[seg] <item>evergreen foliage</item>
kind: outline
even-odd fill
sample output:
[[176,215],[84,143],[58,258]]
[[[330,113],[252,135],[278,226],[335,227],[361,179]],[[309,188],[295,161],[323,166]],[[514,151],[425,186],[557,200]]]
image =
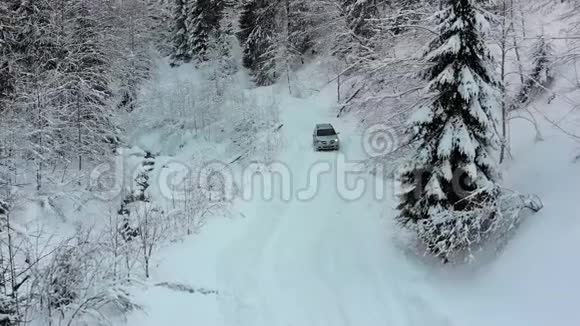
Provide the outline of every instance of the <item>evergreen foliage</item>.
[[531,50],[532,66],[532,70],[529,76],[526,80],[518,97],[518,103],[527,103],[530,99],[532,97],[543,90],[543,88],[549,86],[553,78],[551,68],[553,53],[553,47],[550,41],[546,39],[544,35],[541,35],[534,43]]
[[404,226],[415,230],[430,252],[446,261],[453,253],[465,249],[482,240],[487,232],[491,231],[501,217],[498,207],[498,186],[499,172],[494,154],[498,146],[498,139],[495,129],[499,107],[497,99],[498,89],[491,55],[483,39],[484,33],[488,26],[487,20],[475,5],[473,0],[451,0],[443,10],[437,14],[439,37],[430,44],[423,59],[429,64],[424,76],[429,82],[426,90],[432,95],[432,100],[422,106],[411,120],[408,132],[416,146],[416,152],[400,171],[399,177],[402,185],[398,221]]
[[264,86],[269,85],[275,82],[277,78],[275,70],[276,66],[275,57],[272,47],[275,43],[276,37],[276,20],[277,9],[275,5],[266,0],[246,0],[242,8],[242,12],[240,18],[240,31],[238,37],[242,45],[243,55],[243,65],[250,70],[254,78],[255,83],[260,86]]
[[191,61],[191,57],[188,45],[189,42],[188,38],[187,20],[187,10],[188,8],[186,0],[174,0],[173,8],[172,31],[172,40],[173,46],[171,58],[171,65],[178,65],[182,63]]

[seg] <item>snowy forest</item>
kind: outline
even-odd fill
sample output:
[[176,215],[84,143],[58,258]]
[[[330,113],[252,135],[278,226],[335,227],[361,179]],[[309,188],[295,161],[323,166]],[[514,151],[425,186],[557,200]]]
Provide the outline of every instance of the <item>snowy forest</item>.
[[[455,276],[464,281],[470,265],[484,274],[516,245],[532,248],[530,230],[580,229],[575,213],[580,170],[580,4],[573,0],[0,0],[0,325],[158,325],[163,323],[213,325],[408,325],[382,319],[383,308],[362,295],[384,290],[399,318],[412,318],[413,311],[396,308],[407,300],[453,305],[455,301],[431,297],[424,293],[454,293],[446,283]],[[297,184],[322,161],[338,169],[341,154],[357,162],[367,184],[385,184],[390,194],[378,201],[365,193],[354,203],[325,194],[337,185],[328,181],[310,201],[241,200],[242,183],[228,187],[227,179],[247,172],[265,175],[284,166]],[[340,153],[311,153],[311,128],[323,118],[339,127]],[[330,316],[341,314],[320,302],[336,299],[333,290],[347,308],[345,320],[306,318],[293,295]],[[417,313],[428,321],[446,319],[437,325],[473,324],[469,318],[433,317],[435,305]],[[529,326],[520,315],[488,320],[473,312],[480,324],[508,325],[510,318]],[[201,313],[182,321],[174,311],[180,302]],[[415,284],[415,276],[426,290],[404,296],[397,287]],[[153,309],[149,318],[135,315],[165,301],[176,307]],[[580,243],[571,240],[561,247],[573,248]],[[361,282],[372,274],[376,284]],[[175,294],[196,296],[191,302]],[[571,287],[580,294],[578,280]]]

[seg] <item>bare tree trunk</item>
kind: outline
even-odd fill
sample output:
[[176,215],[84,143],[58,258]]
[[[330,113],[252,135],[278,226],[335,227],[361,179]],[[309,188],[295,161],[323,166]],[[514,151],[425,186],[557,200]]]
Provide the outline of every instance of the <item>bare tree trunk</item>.
[[[42,151],[43,143],[43,136],[44,124],[42,120],[41,108],[41,104],[39,88],[38,84],[36,84],[37,92],[37,104],[36,102],[37,109],[37,113],[38,133],[38,137],[39,151],[44,152]],[[39,156],[38,160],[36,180],[37,182],[37,191],[41,189],[42,183],[42,178],[43,162],[44,158]]]
[[520,13],[520,17],[522,28],[522,34],[523,38],[527,38],[526,33],[525,17],[525,13],[522,5],[521,0],[517,0],[518,2],[518,8]]
[[507,143],[507,117],[506,94],[505,79],[506,71],[507,41],[508,34],[507,17],[507,0],[503,0],[503,10],[502,33],[502,37],[500,42],[501,56],[501,72],[502,94],[502,140],[500,156],[500,164],[504,161]]
[[149,278],[150,277],[149,270],[149,257],[146,253],[145,258],[145,274],[146,278]]
[[18,302],[18,290],[16,277],[17,277],[16,273],[15,260],[15,255],[13,246],[14,246],[12,237],[10,212],[11,211],[7,210],[6,215],[6,229],[8,241],[8,245],[10,276],[11,293],[10,294],[14,300],[16,317],[20,315],[20,308]]
[[81,114],[80,95],[80,85],[77,94],[77,124],[78,140],[77,138],[78,144],[77,143],[78,148],[78,170],[81,171],[82,169],[82,145],[81,118]]
[[125,255],[125,260],[127,272],[127,279],[130,279],[131,275],[131,268],[130,263],[129,254],[128,250],[126,250]]
[[[577,56],[575,55],[574,54],[571,58],[574,69],[576,82],[576,86],[579,87],[580,87],[580,80],[578,72],[577,63]],[[569,41],[569,39],[567,38],[565,39],[566,47],[569,48],[570,48]]]
[[113,216],[112,212],[109,215],[109,222],[110,228],[109,232],[110,232],[111,239],[110,239],[112,247],[114,261],[113,264],[113,278],[116,280],[118,276],[118,268],[119,250],[120,246],[119,235],[118,229],[119,231],[118,218]]
[[287,81],[288,85],[289,95],[292,96],[291,82],[290,75],[290,67],[289,62],[287,57],[286,60],[286,69]]
[[285,0],[285,20],[284,29],[285,29],[284,33],[285,41],[284,39],[285,47],[285,56],[284,60],[285,60],[287,80],[289,93],[290,97],[292,94],[290,74],[291,69],[290,68],[290,60],[291,56],[290,49],[290,22],[289,24],[290,18],[290,0]]
[[160,213],[154,208],[148,207],[144,207],[142,212],[138,212],[139,224],[139,234],[138,234],[141,253],[143,260],[145,274],[146,278],[150,278],[150,263],[155,246],[162,240],[165,225],[163,225],[166,221],[160,219]]
[[337,77],[337,103],[340,103],[341,99],[341,77],[340,73]]
[[525,83],[523,68],[521,58],[518,41],[517,42],[517,37],[515,32],[514,19],[515,19],[514,14],[514,0],[511,0],[510,5],[510,28],[512,31],[514,49],[517,61],[517,64],[519,72],[521,84],[524,85]]
[[150,256],[148,254],[148,248],[150,244],[149,241],[151,241],[150,236],[150,226],[151,228],[149,217],[149,213],[148,209],[144,209],[142,222],[140,224],[140,232],[142,244],[142,251],[144,260],[145,274],[146,278],[149,278],[149,260]]

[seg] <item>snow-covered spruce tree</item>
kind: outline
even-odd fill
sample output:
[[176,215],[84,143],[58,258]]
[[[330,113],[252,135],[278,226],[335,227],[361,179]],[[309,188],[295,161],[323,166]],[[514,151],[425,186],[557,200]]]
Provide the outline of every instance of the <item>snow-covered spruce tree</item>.
[[217,84],[221,83],[236,72],[237,66],[237,62],[232,56],[230,45],[227,35],[220,33],[209,39],[206,54],[207,63],[201,65],[207,74],[208,79],[216,83],[216,88],[220,88]]
[[[241,6],[241,13],[239,19],[239,30],[237,34],[238,39],[242,47],[243,48],[250,37],[256,25],[257,25],[259,4],[258,5],[258,0],[244,0]],[[244,67],[248,68],[253,65],[253,61],[251,57],[244,55],[243,62]]]
[[189,5],[186,23],[188,33],[187,34],[190,52],[189,56],[196,61],[201,62],[207,61],[208,40],[212,31],[209,22],[210,11],[212,10],[211,5],[211,0],[190,0]]
[[117,106],[128,111],[133,111],[139,88],[143,83],[151,77],[151,70],[153,63],[152,47],[156,47],[161,52],[165,51],[166,43],[160,41],[160,34],[164,35],[158,20],[163,18],[154,15],[152,8],[141,0],[126,0],[114,9],[118,11],[114,24],[116,37],[123,46],[115,48],[113,57],[117,59],[113,64],[113,80],[118,84],[114,86],[118,93]]
[[[22,131],[15,122],[14,118],[18,116],[17,111],[13,109],[13,99],[16,88],[18,63],[14,52],[15,40],[14,36],[16,27],[14,16],[14,7],[15,3],[11,1],[0,3],[0,187],[8,188],[7,185],[13,182],[16,149],[19,145],[14,142],[14,136]],[[2,206],[3,193],[0,191],[0,217],[2,213]],[[0,314],[4,313],[2,309],[2,302],[0,302]]]
[[526,103],[544,87],[547,87],[551,82],[553,78],[551,70],[551,60],[553,56],[553,48],[551,42],[546,39],[544,35],[540,35],[533,45],[531,53],[532,63],[532,71],[526,80],[518,97],[518,103]]
[[61,83],[60,91],[51,98],[51,105],[55,107],[62,107],[54,115],[61,114],[60,120],[66,125],[60,126],[62,130],[59,134],[59,139],[63,144],[63,148],[68,148],[67,153],[62,153],[65,157],[74,153],[78,162],[78,169],[82,170],[84,161],[88,160],[101,159],[112,153],[109,143],[116,138],[117,131],[110,101],[112,93],[110,86],[110,78],[111,74],[109,56],[108,35],[103,22],[101,7],[93,1],[83,0],[67,0],[69,18],[66,24],[68,32],[65,36],[65,45],[66,53],[62,59],[61,66],[58,70],[58,78],[55,83],[55,88]]
[[14,69],[16,69],[16,61],[13,53],[14,41],[14,29],[16,28],[14,20],[14,3],[8,1],[0,3],[0,115],[2,111],[6,100],[14,92],[15,86],[15,78]]
[[243,51],[243,65],[251,71],[255,83],[259,86],[264,86],[269,85],[275,82],[277,78],[275,71],[275,54],[271,50],[276,38],[276,4],[266,0],[246,0],[242,7],[242,12],[240,18],[240,32],[238,35]]
[[237,8],[228,2],[225,6],[223,13],[223,17],[220,22],[220,32],[214,40],[222,52],[221,62],[226,64],[222,67],[227,68],[223,71],[231,76],[239,70],[239,65],[238,58],[235,57],[235,53],[239,45],[236,35],[238,20]]
[[429,83],[426,90],[432,95],[432,100],[422,106],[411,118],[408,131],[416,150],[410,159],[401,167],[398,177],[401,183],[398,223],[418,233],[418,238],[426,245],[428,251],[446,262],[453,254],[470,248],[485,238],[486,233],[492,231],[502,217],[498,205],[499,187],[497,183],[499,176],[495,155],[499,143],[495,128],[500,105],[497,100],[498,88],[491,56],[483,38],[489,23],[472,0],[449,0],[447,6],[436,15],[440,37],[431,42],[424,58],[429,67],[424,74]]
[[171,28],[171,35],[173,46],[172,53],[170,57],[171,65],[180,65],[181,63],[188,62],[191,60],[190,54],[187,25],[187,8],[188,10],[187,0],[174,0],[173,9],[173,14]]
[[305,54],[308,49],[312,46],[311,34],[309,32],[312,28],[314,24],[309,17],[309,9],[307,0],[289,0],[288,24],[289,44],[292,51],[296,54]]
[[18,27],[14,35],[16,42],[13,49],[18,57],[19,71],[16,86],[14,107],[18,107],[23,114],[19,117],[22,142],[21,152],[26,161],[36,166],[36,178],[37,190],[43,186],[43,178],[48,161],[57,162],[59,157],[54,153],[59,150],[61,144],[54,140],[59,138],[57,134],[59,129],[57,119],[47,105],[46,95],[55,89],[45,81],[49,79],[57,61],[57,53],[60,49],[56,44],[57,36],[51,20],[51,4],[46,0],[38,0],[36,1],[20,1],[15,7],[15,21]]
[[[147,14],[150,20],[150,26],[149,31],[152,31],[153,44],[158,51],[162,56],[167,56],[171,55],[171,39],[172,5],[175,0],[146,0]],[[141,1],[137,1],[137,3],[141,3]]]
[[221,23],[224,18],[225,14],[225,9],[232,5],[228,0],[211,0],[210,5],[207,17],[208,21],[208,25],[210,26],[212,30],[216,31],[220,29]]

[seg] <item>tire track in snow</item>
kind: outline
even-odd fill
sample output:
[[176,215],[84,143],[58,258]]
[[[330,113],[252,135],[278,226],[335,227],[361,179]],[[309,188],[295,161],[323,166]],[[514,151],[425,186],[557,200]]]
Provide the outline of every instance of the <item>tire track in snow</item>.
[[274,231],[278,226],[278,218],[268,218],[260,219],[256,218],[249,213],[245,213],[251,220],[245,228],[241,237],[233,241],[229,248],[221,255],[228,258],[222,260],[217,267],[218,279],[223,282],[222,287],[231,294],[227,301],[222,303],[222,310],[227,317],[232,317],[228,320],[230,325],[262,325],[267,323],[259,323],[254,319],[266,314],[263,303],[265,299],[259,297],[260,293],[257,289],[258,285],[261,281],[256,268],[264,262],[264,251],[267,245],[271,240]]

